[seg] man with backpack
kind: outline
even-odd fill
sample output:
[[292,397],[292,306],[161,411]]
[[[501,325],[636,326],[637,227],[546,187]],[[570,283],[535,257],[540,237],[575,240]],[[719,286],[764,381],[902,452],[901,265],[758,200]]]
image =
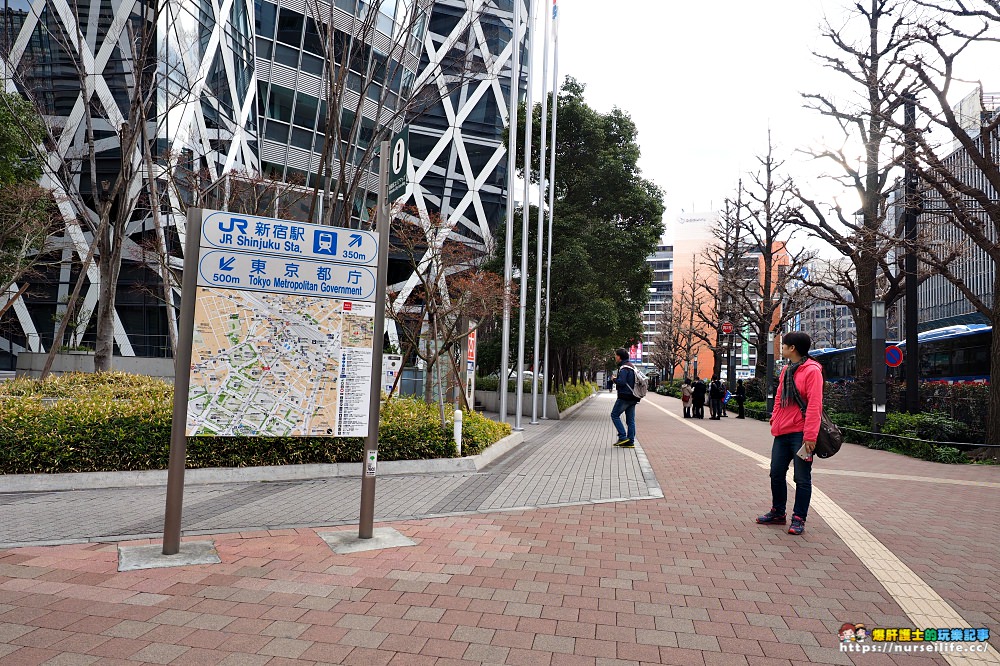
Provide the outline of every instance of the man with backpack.
[[758,524],[785,524],[787,493],[786,475],[790,463],[794,462],[795,496],[789,534],[799,535],[803,533],[812,492],[811,475],[813,456],[821,426],[823,407],[823,380],[822,365],[808,356],[811,340],[807,333],[795,331],[785,334],[782,339],[781,356],[791,362],[783,370],[779,380],[775,402],[770,421],[771,433],[774,437],[771,457],[770,476],[772,507],[770,511],[756,518]]
[[[618,438],[614,445],[625,448],[634,448],[635,434],[635,407],[645,394],[648,385],[646,377],[629,363],[629,351],[620,347],[616,352],[618,369],[615,380],[615,385],[617,389],[617,399],[611,413],[611,419],[616,429]],[[621,419],[623,413],[625,414],[627,427],[623,426]]]

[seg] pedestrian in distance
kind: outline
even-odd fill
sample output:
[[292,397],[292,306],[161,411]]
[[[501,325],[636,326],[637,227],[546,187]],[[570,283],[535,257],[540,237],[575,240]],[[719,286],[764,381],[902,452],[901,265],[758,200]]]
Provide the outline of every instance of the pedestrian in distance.
[[681,395],[683,410],[683,418],[691,418],[691,410],[693,390],[689,379],[685,376],[681,388]]
[[728,388],[724,382],[723,383],[720,378],[720,385],[722,390],[723,396],[721,403],[721,416],[728,418],[727,405],[728,402],[731,398],[731,394]]
[[[620,347],[616,352],[618,367],[615,377],[615,386],[617,390],[617,398],[611,413],[611,419],[617,432],[617,440],[613,445],[625,448],[633,448],[636,434],[635,417],[635,409],[640,399],[635,394],[636,373],[632,365],[628,363],[629,357],[629,351]],[[622,425],[621,414],[625,414],[626,424]]]
[[[811,477],[813,456],[820,427],[823,404],[823,379],[822,366],[808,356],[811,340],[807,333],[795,331],[783,335],[780,355],[790,362],[782,371],[778,384],[777,397],[770,420],[773,441],[770,469],[770,480],[772,496],[772,507],[769,512],[756,518],[758,524],[786,524],[787,478],[788,465],[794,461],[795,494],[792,517],[788,534],[799,535],[803,533],[812,491]],[[805,406],[805,414],[799,406],[799,397]]]
[[706,395],[706,385],[700,378],[696,377],[692,389],[693,418],[704,419],[704,406]]
[[735,398],[738,406],[738,414],[736,418],[741,419],[745,419],[745,412],[744,407],[746,396],[746,388],[742,379],[739,379],[737,382]]
[[720,420],[722,411],[722,399],[724,395],[724,391],[720,379],[714,376],[709,388],[709,395],[711,420]]

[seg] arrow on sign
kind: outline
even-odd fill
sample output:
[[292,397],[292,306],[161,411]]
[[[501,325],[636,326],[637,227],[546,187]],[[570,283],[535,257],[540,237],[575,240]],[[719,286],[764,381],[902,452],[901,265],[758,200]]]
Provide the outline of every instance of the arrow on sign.
[[232,271],[235,260],[234,256],[229,258],[220,257],[219,262],[219,266],[220,270],[227,271]]
[[351,234],[351,240],[348,247],[361,247],[363,239],[360,234]]

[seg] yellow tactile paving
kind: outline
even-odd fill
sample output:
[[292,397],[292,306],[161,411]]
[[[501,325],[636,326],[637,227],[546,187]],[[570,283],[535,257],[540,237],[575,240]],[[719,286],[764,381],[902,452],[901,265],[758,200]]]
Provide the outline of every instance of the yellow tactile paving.
[[[811,504],[811,508],[822,517],[859,559],[876,577],[916,627],[969,627],[968,623],[941,597],[914,572],[847,512],[814,485]],[[693,423],[689,423],[672,412],[649,401],[650,405],[715,441],[751,458],[764,467],[769,467],[769,459]],[[977,644],[986,646],[986,652],[957,654],[945,652],[936,654],[955,666],[1000,663],[1000,653],[989,644]],[[925,477],[855,472],[838,472],[843,474],[914,480],[932,480]],[[1000,484],[981,482],[960,482],[968,485],[995,486]],[[823,473],[838,473],[826,469]],[[945,479],[934,481],[955,482]]]

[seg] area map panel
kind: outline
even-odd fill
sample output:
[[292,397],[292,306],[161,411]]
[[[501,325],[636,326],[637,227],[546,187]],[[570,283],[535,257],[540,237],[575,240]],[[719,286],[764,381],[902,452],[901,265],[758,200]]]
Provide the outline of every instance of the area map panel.
[[196,300],[187,426],[187,435],[334,436],[366,436],[368,428],[368,405],[374,325],[374,304],[310,296],[199,287]]

